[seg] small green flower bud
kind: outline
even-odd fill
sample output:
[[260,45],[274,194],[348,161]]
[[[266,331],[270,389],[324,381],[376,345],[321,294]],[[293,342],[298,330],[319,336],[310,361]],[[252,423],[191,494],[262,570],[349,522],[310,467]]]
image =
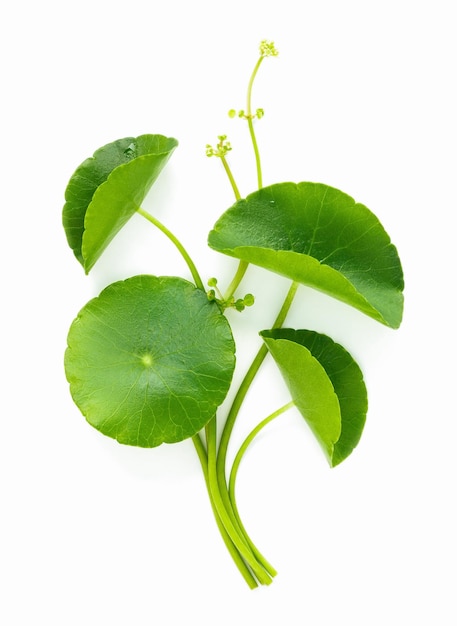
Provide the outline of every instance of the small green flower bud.
[[206,145],[206,155],[209,157],[213,156],[220,157],[224,157],[232,148],[229,142],[226,141],[226,135],[219,135],[218,138],[219,142],[215,148],[209,144]]
[[231,109],[230,111],[229,109],[228,115],[230,118],[234,118],[237,114],[237,113],[235,109]]
[[262,40],[259,47],[261,57],[273,56],[277,56],[279,53],[278,51],[275,47],[274,42],[266,40]]
[[208,286],[213,287],[215,287],[217,284],[217,279],[215,277],[211,277],[208,281]]
[[243,300],[244,304],[248,307],[253,305],[255,301],[255,299],[253,295],[251,294],[246,294]]

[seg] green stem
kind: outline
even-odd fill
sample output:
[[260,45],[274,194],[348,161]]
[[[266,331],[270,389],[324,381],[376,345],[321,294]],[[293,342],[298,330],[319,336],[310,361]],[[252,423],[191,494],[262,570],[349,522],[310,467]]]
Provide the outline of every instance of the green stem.
[[[258,60],[251,75],[248,85],[247,92],[247,109],[246,118],[248,122],[249,131],[254,150],[256,166],[258,186],[259,190],[263,186],[260,154],[254,129],[252,110],[252,91],[255,78],[264,57],[262,54]],[[237,271],[231,283],[228,288],[225,296],[225,300],[230,300],[245,274],[249,264],[245,261],[240,261]],[[237,201],[241,199],[241,196],[225,156],[221,155],[221,160],[230,182]]]
[[226,173],[228,177],[234,193],[235,197],[237,201],[241,199],[241,196],[237,186],[233,175],[226,159],[225,156],[221,155],[220,158]]
[[[217,462],[217,474],[222,498],[227,507],[230,507],[230,499],[226,482],[226,459],[228,446],[233,428],[240,409],[243,403],[248,391],[268,352],[264,343],[260,348],[239,387],[230,408],[220,441]],[[272,328],[280,328],[284,322],[292,303],[298,288],[298,283],[293,282],[290,287],[287,295]]]
[[208,460],[205,448],[199,434],[196,434],[192,439],[200,461],[213,513],[222,538],[239,571],[251,589],[258,587],[258,583],[245,563],[226,530],[217,511],[209,484],[208,465]]
[[249,81],[247,93],[247,112],[246,112],[250,136],[253,145],[256,163],[258,186],[259,190],[263,186],[260,155],[255,134],[254,127],[251,101],[252,103],[252,90],[254,81],[264,56],[262,55],[258,60],[255,66]]
[[[218,482],[216,462],[217,456],[216,428],[217,428],[216,418],[213,418],[208,424],[206,428],[207,449],[208,461],[208,480],[211,497],[218,515],[226,531],[241,557],[244,560],[260,583],[268,586],[272,581],[271,577],[263,567],[257,560],[242,534],[236,526],[232,519],[233,513],[229,514],[220,492],[220,487]],[[230,501],[227,502],[231,511]]]
[[254,428],[244,441],[235,457],[230,474],[229,487],[229,495],[232,506],[238,525],[241,529],[251,549],[259,562],[271,573],[272,571],[271,566],[265,559],[250,539],[243,524],[237,507],[235,491],[237,473],[242,459],[247,449],[259,432],[274,419],[295,405],[293,400],[267,417]]
[[159,230],[169,238],[176,247],[184,259],[191,273],[195,283],[198,288],[204,291],[206,290],[194,263],[184,247],[171,231],[170,231],[158,220],[150,214],[140,207],[136,211],[159,229]]
[[237,270],[234,277],[231,282],[224,296],[224,300],[226,301],[230,300],[240,283],[244,276],[249,265],[249,263],[245,261],[241,260],[239,263]]
[[[260,154],[254,129],[252,110],[252,90],[254,81],[264,56],[261,56],[258,60],[252,73],[248,84],[247,95],[247,118],[250,135],[254,150],[256,165],[258,186],[259,190],[263,186]],[[249,264],[245,261],[240,261],[238,269],[231,283],[228,288],[225,296],[225,300],[230,300],[245,274]],[[240,201],[241,197],[228,164],[224,156],[220,157],[228,176],[235,194],[236,199]]]
[[[237,271],[234,277],[227,290],[224,300],[227,301],[232,297],[236,289],[240,283],[248,267],[248,263],[244,261],[240,261],[238,267]],[[238,202],[241,198],[241,196],[228,163],[225,157],[221,156],[220,158],[230,182],[236,199]]]
[[[211,487],[213,494],[216,487],[213,482],[217,482],[218,499],[220,497],[220,505],[229,516],[230,524],[244,540],[256,560],[272,578],[276,575],[276,571],[261,554],[255,546],[240,521],[239,516],[232,502],[227,485],[226,474],[226,459],[228,446],[233,428],[240,409],[248,391],[268,351],[264,343],[262,344],[238,389],[228,414],[219,445],[215,465],[211,470],[216,473]],[[281,327],[293,302],[299,283],[293,282],[272,327]],[[210,458],[210,443],[207,430],[208,452],[208,458]],[[215,453],[215,433],[212,447]],[[215,505],[219,512],[219,506]]]

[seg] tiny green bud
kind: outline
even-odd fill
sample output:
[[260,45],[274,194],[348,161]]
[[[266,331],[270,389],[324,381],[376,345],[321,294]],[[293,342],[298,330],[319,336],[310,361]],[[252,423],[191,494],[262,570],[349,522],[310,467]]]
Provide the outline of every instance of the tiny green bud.
[[208,286],[213,287],[215,287],[217,284],[217,279],[215,277],[211,277],[208,281]]
[[207,293],[208,300],[210,301],[214,301],[216,299],[216,295],[214,290],[209,290]]
[[249,307],[253,305],[255,301],[255,299],[253,295],[251,294],[246,294],[243,300],[245,306]]
[[228,115],[230,118],[234,118],[237,114],[237,113],[235,109],[231,109],[230,111],[229,109]]
[[262,40],[259,47],[261,57],[273,56],[277,56],[279,53],[278,51],[275,47],[274,42],[266,40]]
[[209,144],[206,145],[206,155],[209,157],[215,156],[218,157],[224,157],[232,148],[229,142],[226,141],[226,135],[219,135],[218,138],[219,141],[215,148]]
[[245,306],[245,304],[243,300],[241,299],[239,299],[235,301],[233,305],[236,310],[240,312],[241,312],[244,310]]
[[261,119],[264,115],[264,110],[260,108],[259,107],[256,111],[256,115],[258,119]]

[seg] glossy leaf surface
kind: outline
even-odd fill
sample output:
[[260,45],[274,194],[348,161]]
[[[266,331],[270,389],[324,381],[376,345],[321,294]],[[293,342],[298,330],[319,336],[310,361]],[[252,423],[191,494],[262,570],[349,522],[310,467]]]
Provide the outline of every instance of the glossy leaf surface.
[[304,182],[299,184],[283,183],[264,188],[235,203],[216,223],[208,238],[209,246],[220,252],[260,266],[322,291],[351,305],[380,322],[394,328],[400,326],[403,309],[403,274],[397,251],[378,219],[369,209],[341,191],[322,184]]
[[125,444],[144,447],[153,447],[163,443],[177,442],[194,435],[212,418],[218,405],[223,401],[230,385],[235,363],[235,346],[228,322],[215,303],[209,302],[206,294],[184,279],[141,275],[111,284],[82,309],[70,327],[65,358],[65,369],[73,399],[89,423],[103,433]]
[[85,160],[76,170],[67,185],[62,219],[68,242],[76,257],[88,273],[112,239],[138,209],[177,145],[177,140],[159,135],[143,135],[136,138],[127,137],[108,144],[97,150],[91,158]]
[[350,354],[341,346],[327,336],[309,330],[276,329],[268,331],[263,331],[261,335],[278,366],[289,388],[293,400],[319,441],[331,465],[336,466],[350,454],[360,439],[364,427],[368,405],[366,389],[361,370]]

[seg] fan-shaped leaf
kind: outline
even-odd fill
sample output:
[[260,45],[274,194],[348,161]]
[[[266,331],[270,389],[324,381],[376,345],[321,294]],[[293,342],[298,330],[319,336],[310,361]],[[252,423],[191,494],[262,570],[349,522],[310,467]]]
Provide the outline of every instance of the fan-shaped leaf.
[[215,302],[209,302],[206,294],[184,279],[143,275],[111,284],[82,309],[70,327],[65,358],[65,369],[73,399],[89,423],[105,434],[125,444],[146,447],[183,440],[196,434],[214,415],[216,408],[224,399],[230,385],[235,362],[235,347],[229,324]]
[[136,138],[127,137],[108,144],[97,150],[91,158],[85,160],[76,170],[69,181],[65,194],[66,202],[63,209],[63,224],[69,244],[77,258],[88,273],[109,243],[140,206],[152,185],[157,178],[177,145],[177,140],[159,135],[143,135]]
[[309,330],[276,329],[260,333],[270,352],[277,363],[288,386],[294,402],[320,442],[332,466],[336,466],[350,454],[359,441],[364,427],[367,410],[367,394],[361,370],[348,352],[341,346],[327,336]]
[[380,322],[395,328],[400,325],[403,307],[403,273],[396,249],[376,216],[365,206],[355,202],[351,197],[336,189],[322,184],[304,182],[299,184],[283,183],[264,188],[239,201],[220,218],[209,235],[208,244],[215,250],[260,266],[322,291],[351,305]]

